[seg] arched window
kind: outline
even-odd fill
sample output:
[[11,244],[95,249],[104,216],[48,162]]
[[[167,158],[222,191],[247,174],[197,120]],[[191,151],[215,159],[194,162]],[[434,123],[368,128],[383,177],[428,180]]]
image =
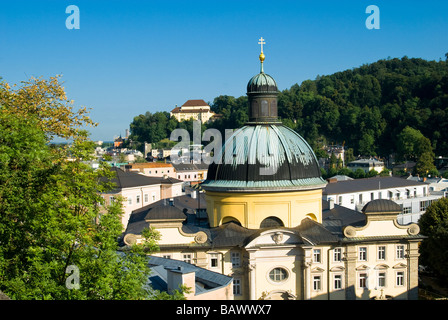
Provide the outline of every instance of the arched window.
[[263,220],[260,225],[260,228],[267,228],[282,227],[284,226],[283,222],[279,218],[271,216],[272,217],[268,217]]
[[227,216],[222,219],[222,224],[227,224],[225,223],[233,222],[241,226],[241,224],[238,219],[235,218],[231,216]]

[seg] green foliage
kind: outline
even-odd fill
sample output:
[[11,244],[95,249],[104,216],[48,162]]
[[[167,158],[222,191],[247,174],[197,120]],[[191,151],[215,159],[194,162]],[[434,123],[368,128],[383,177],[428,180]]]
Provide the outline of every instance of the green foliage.
[[[59,88],[40,82],[32,91],[36,100],[29,100],[29,112],[14,112],[20,105],[11,106],[12,101],[24,103],[21,99],[8,99],[17,95],[5,84],[0,87],[2,100],[0,107],[0,290],[13,299],[145,299],[150,298],[150,289],[145,287],[149,272],[145,253],[156,249],[157,234],[149,230],[145,234],[149,242],[144,253],[134,250],[119,253],[117,240],[122,231],[121,218],[122,212],[121,201],[115,201],[111,206],[106,206],[100,194],[113,186],[109,182],[113,173],[104,162],[96,171],[84,163],[91,158],[94,145],[89,139],[85,131],[79,129],[77,122],[67,121],[63,127],[45,127],[43,123],[55,123],[50,117],[60,115],[55,104],[52,113],[31,112],[39,107],[31,104],[50,102],[62,93]],[[55,135],[72,138],[73,142],[69,145],[59,147],[46,143]],[[68,267],[76,267],[79,271],[79,287],[71,287],[67,281],[72,280]],[[65,114],[69,120],[75,115],[69,112]]]
[[428,237],[422,241],[420,248],[420,260],[422,264],[429,267],[438,274],[448,283],[448,270],[446,267],[448,263],[448,198],[441,198],[430,205],[419,220],[419,225],[421,229],[421,233]]
[[295,129],[312,145],[319,136],[323,136],[329,141],[343,142],[352,149],[354,154],[367,156],[378,155],[385,157],[396,152],[405,156],[408,150],[395,138],[408,126],[418,131],[429,140],[419,142],[426,150],[428,145],[434,148],[433,152],[439,155],[448,155],[448,65],[446,61],[428,61],[421,59],[411,59],[404,57],[400,59],[382,60],[353,69],[335,73],[328,76],[318,76],[315,81],[308,80],[282,91],[279,97],[279,116],[283,119],[292,119],[291,123],[283,120],[286,125],[294,123]]

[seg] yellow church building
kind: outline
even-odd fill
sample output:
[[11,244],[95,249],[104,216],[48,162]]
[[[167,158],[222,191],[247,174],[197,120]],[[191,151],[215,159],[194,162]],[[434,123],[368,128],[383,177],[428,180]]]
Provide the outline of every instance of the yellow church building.
[[155,256],[179,260],[231,277],[234,300],[280,299],[298,300],[418,299],[418,244],[422,239],[417,224],[401,225],[397,223],[397,216],[401,211],[400,206],[389,200],[375,200],[368,203],[360,213],[322,200],[322,191],[327,183],[323,179],[313,150],[301,136],[280,122],[277,115],[278,88],[274,78],[264,72],[264,57],[263,48],[260,57],[260,72],[250,79],[247,85],[249,108],[249,121],[224,142],[218,161],[209,166],[206,180],[200,186],[206,193],[195,196],[192,203],[182,202],[180,198],[174,201],[156,203],[132,212],[123,240],[125,246],[141,242],[141,231],[151,225],[161,233],[160,250]]

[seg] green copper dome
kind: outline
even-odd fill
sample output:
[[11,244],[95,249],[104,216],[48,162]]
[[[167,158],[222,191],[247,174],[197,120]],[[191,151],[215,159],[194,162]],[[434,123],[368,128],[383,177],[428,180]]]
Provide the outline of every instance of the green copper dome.
[[247,93],[270,93],[270,92],[274,93],[278,92],[278,89],[276,81],[269,75],[261,71],[260,73],[252,77],[249,81],[247,85]]

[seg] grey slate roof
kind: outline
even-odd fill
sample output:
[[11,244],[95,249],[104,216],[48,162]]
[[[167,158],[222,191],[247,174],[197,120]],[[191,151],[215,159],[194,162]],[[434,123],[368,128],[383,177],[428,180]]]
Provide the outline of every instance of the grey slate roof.
[[163,258],[154,256],[148,256],[148,264],[151,268],[152,273],[149,278],[149,282],[154,289],[162,291],[167,291],[167,272],[166,268],[173,269],[177,269],[181,266],[182,272],[195,272],[196,285],[195,288],[196,295],[229,285],[233,278],[222,274],[205,269],[183,261]]
[[401,212],[402,210],[400,206],[396,203],[393,201],[385,199],[377,199],[369,202],[363,207],[362,212],[365,213],[373,213],[371,212],[380,213]]
[[414,181],[396,177],[373,177],[375,178],[353,179],[355,180],[340,181],[332,183],[328,183],[322,193],[327,195],[334,194],[355,193],[355,192],[375,190],[382,189],[397,188],[418,186],[427,185],[427,183]]
[[144,186],[150,185],[165,184],[182,183],[183,181],[174,178],[152,177],[147,176],[134,172],[126,172],[117,167],[113,167],[109,169],[115,173],[115,177],[109,181],[112,182],[116,185],[115,191],[118,191],[124,188],[128,188]]

